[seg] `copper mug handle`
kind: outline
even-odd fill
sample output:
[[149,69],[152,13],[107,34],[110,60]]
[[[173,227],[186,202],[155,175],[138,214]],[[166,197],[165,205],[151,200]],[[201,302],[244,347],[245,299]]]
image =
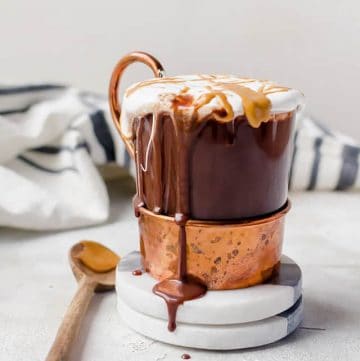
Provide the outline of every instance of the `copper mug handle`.
[[150,67],[156,77],[163,77],[165,73],[163,68],[159,61],[156,58],[149,54],[144,52],[136,51],[128,54],[121,58],[115,67],[111,76],[109,87],[109,102],[112,118],[114,123],[130,154],[134,158],[135,153],[133,144],[129,138],[125,137],[121,130],[120,118],[121,112],[121,104],[118,98],[118,94],[119,84],[124,71],[129,65],[135,62],[140,62],[145,64]]

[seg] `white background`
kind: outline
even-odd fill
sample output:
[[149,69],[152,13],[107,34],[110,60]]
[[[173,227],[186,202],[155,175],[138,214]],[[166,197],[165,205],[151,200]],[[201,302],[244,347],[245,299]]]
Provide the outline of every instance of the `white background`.
[[[246,76],[270,79],[302,90],[307,98],[307,110],[318,119],[351,135],[360,140],[359,92],[360,69],[360,2],[356,0],[339,1],[304,0],[300,1],[280,0],[113,0],[109,1],[71,0],[54,1],[44,0],[0,0],[0,83],[13,83],[53,81],[73,84],[79,87],[105,93],[111,71],[118,58],[132,50],[145,50],[157,56],[166,68],[168,75],[204,72],[233,73]],[[134,66],[127,81],[142,80],[151,74],[138,66]]]

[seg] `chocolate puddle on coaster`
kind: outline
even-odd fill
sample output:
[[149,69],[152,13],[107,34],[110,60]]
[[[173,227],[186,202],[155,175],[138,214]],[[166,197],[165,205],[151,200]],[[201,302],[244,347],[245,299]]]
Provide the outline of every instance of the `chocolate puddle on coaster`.
[[167,306],[168,312],[168,330],[171,332],[176,329],[176,316],[178,307],[186,301],[188,301],[202,297],[207,292],[207,288],[203,285],[194,281],[190,282],[186,280],[167,279],[156,284],[153,289],[154,293],[164,299]]

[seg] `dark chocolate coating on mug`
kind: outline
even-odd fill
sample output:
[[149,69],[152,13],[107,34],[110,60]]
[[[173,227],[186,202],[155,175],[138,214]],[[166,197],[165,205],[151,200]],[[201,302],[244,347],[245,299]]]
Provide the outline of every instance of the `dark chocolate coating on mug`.
[[[146,208],[172,217],[176,212],[176,173],[178,169],[176,152],[189,151],[189,218],[204,220],[228,220],[245,219],[264,215],[274,212],[282,207],[287,200],[288,176],[292,147],[292,138],[294,127],[295,112],[277,114],[273,119],[263,123],[257,128],[250,127],[245,116],[238,117],[231,122],[225,123],[210,119],[187,131],[193,134],[189,150],[178,149],[173,121],[168,115],[160,115],[157,139],[157,160],[154,151],[150,151],[147,172],[142,172],[143,192],[143,200]],[[152,125],[152,115],[148,116],[138,121],[144,122],[141,137],[141,159],[145,160],[147,145],[149,141]],[[158,171],[153,171],[156,166]]]

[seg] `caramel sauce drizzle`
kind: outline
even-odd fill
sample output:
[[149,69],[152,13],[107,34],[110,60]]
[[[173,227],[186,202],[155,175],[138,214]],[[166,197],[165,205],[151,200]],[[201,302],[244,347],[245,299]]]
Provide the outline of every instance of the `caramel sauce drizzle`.
[[262,85],[257,91],[262,93],[266,95],[280,92],[284,92],[289,91],[289,89],[288,87],[280,86],[270,83],[266,83]]
[[208,81],[210,85],[204,87],[210,92],[201,95],[200,97],[191,101],[190,96],[186,98],[184,95],[190,90],[188,86],[184,86],[177,95],[175,93],[173,104],[177,106],[185,107],[189,107],[193,106],[195,115],[193,119],[200,121],[198,114],[200,109],[211,102],[214,98],[218,99],[223,109],[222,114],[214,112],[214,118],[221,122],[228,122],[232,120],[234,115],[233,109],[226,96],[226,92],[232,92],[238,95],[242,100],[244,113],[247,118],[250,125],[255,128],[259,127],[262,122],[267,122],[270,118],[271,102],[265,95],[281,92],[287,92],[289,88],[276,85],[267,81],[262,81],[264,82],[257,91],[253,90],[245,85],[258,81],[251,78],[236,79],[232,79],[225,75],[199,75],[185,79],[180,79],[177,77],[171,77],[151,79],[137,84],[127,90],[126,95],[127,97],[139,89],[154,84],[184,84],[190,81],[195,84],[199,82]]
[[[214,113],[214,116],[218,121],[223,122],[227,122],[232,120],[234,115],[232,107],[230,103],[229,103],[225,94],[219,91],[212,91],[212,92],[204,94],[199,97],[194,104],[194,111],[198,114],[198,112],[200,108],[209,103],[215,98],[218,97],[224,109],[224,113],[227,114],[223,117],[219,116],[218,114]],[[196,118],[199,119],[199,118],[197,114]]]

